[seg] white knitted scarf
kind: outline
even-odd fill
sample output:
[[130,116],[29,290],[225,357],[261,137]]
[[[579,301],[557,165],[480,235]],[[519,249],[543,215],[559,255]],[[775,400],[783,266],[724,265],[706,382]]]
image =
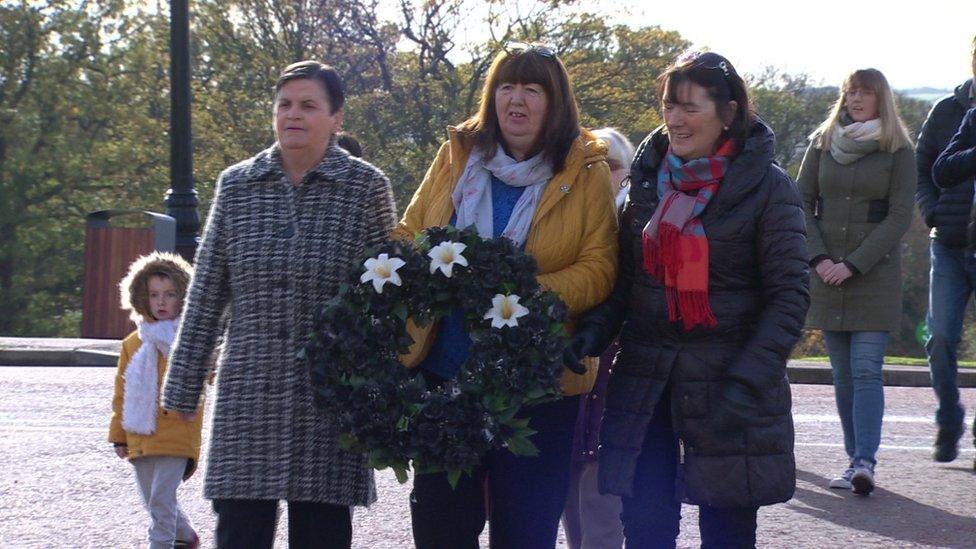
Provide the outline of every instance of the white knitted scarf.
[[518,246],[524,246],[535,211],[548,182],[553,175],[551,166],[538,154],[524,161],[518,161],[507,155],[499,148],[491,160],[485,160],[483,154],[477,149],[473,150],[462,174],[452,194],[452,200],[457,216],[455,227],[462,229],[474,224],[480,237],[493,238],[493,212],[491,192],[491,175],[495,176],[509,186],[527,187],[516,203],[506,226],[500,235],[510,239]]
[[881,120],[877,118],[863,122],[855,122],[845,125],[839,123],[834,125],[831,136],[831,154],[836,161],[843,165],[848,165],[867,155],[880,149],[879,140],[881,136],[882,128]]
[[128,432],[149,436],[155,432],[158,406],[158,352],[168,357],[179,323],[179,317],[173,319],[153,322],[139,321],[138,326],[138,335],[142,344],[130,360],[125,372],[122,415],[122,426]]

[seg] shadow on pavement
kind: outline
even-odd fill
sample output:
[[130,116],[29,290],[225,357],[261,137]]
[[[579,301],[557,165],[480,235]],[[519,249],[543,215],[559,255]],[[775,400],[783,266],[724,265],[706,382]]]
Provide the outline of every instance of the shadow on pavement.
[[[848,491],[826,489],[829,479],[803,470],[797,470],[797,479],[823,489],[811,489],[798,485],[794,498],[786,504],[794,511],[856,531],[870,532],[892,539],[908,543],[952,547],[970,546],[976,538],[976,519],[971,515],[958,515],[916,501],[880,487],[869,497],[858,496]],[[973,482],[972,470],[966,470],[966,480],[960,475],[959,482]],[[970,501],[969,507],[959,510],[964,513],[976,512]]]

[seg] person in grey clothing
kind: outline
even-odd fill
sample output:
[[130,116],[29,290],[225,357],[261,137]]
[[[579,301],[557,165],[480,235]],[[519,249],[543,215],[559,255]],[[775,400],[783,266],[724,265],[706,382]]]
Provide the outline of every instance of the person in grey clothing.
[[335,70],[312,60],[289,65],[277,80],[274,98],[274,145],[250,159],[226,169],[219,178],[188,293],[182,327],[177,336],[163,392],[163,406],[189,416],[194,412],[210,368],[210,358],[226,314],[226,334],[219,360],[215,406],[204,491],[217,513],[217,547],[272,548],[279,499],[289,502],[289,547],[316,548],[348,548],[351,543],[350,505],[368,505],[376,499],[373,475],[363,455],[349,453],[338,448],[336,428],[315,411],[307,367],[296,355],[310,331],[315,309],[335,295],[362,251],[385,240],[397,221],[390,182],[379,170],[338,147],[334,135],[342,124],[344,99],[341,80]]
[[[954,93],[937,101],[921,129],[916,149],[918,180],[916,202],[926,224],[931,227],[929,305],[926,322],[929,334],[926,345],[932,385],[938,400],[936,415],[938,429],[933,450],[934,461],[949,462],[958,456],[958,442],[964,431],[964,413],[957,384],[957,352],[961,340],[965,311],[976,288],[976,261],[971,257],[966,257],[967,229],[974,192],[972,184],[937,185],[932,173],[933,164],[958,129],[966,111],[976,104],[976,81],[969,79],[955,89]],[[976,79],[976,37],[973,38],[972,69]]]

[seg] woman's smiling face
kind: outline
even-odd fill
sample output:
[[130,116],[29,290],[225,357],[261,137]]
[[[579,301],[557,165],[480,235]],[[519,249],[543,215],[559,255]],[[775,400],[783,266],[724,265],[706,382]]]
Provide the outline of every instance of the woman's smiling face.
[[686,81],[677,85],[674,101],[663,98],[663,117],[667,129],[672,151],[680,158],[686,161],[714,154],[720,145],[724,127],[724,123],[718,111],[716,103],[710,98],[706,88],[693,82]]

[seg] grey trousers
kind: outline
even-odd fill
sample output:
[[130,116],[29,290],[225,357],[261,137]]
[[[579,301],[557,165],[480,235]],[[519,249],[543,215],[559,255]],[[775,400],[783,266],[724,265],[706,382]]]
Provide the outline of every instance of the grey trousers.
[[151,521],[148,533],[149,549],[171,549],[176,540],[191,540],[194,536],[194,532],[187,518],[178,505],[176,494],[187,464],[187,457],[148,456],[133,460],[136,478],[145,505],[149,513]]
[[620,517],[622,506],[620,498],[612,495],[599,494],[597,481],[598,463],[594,462],[573,462],[570,491],[563,517],[563,523],[568,545],[571,549],[620,549],[624,543],[623,528]]

